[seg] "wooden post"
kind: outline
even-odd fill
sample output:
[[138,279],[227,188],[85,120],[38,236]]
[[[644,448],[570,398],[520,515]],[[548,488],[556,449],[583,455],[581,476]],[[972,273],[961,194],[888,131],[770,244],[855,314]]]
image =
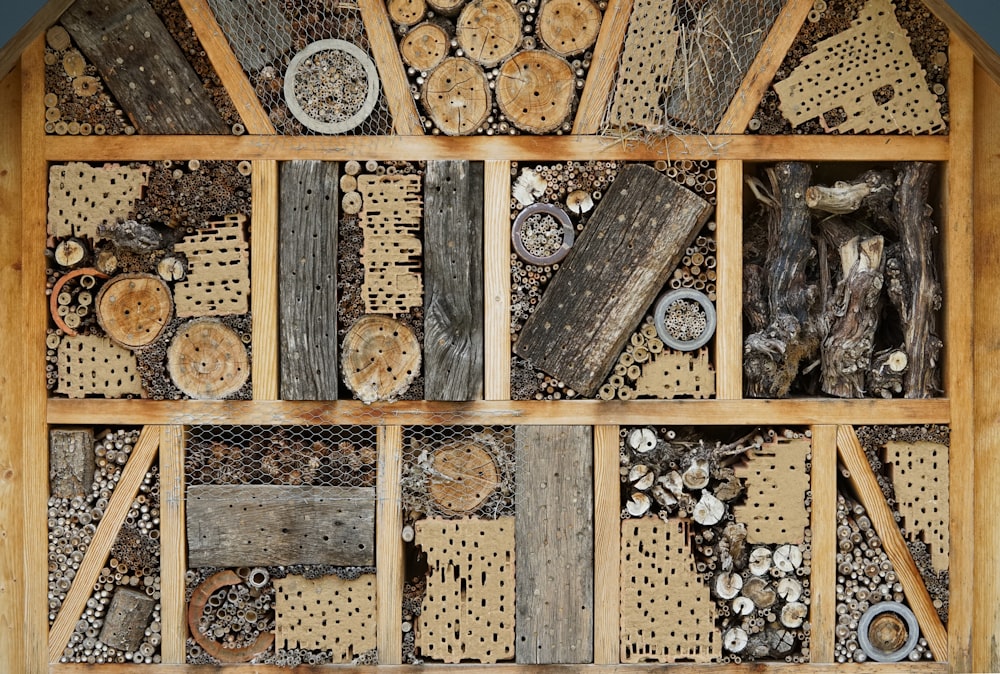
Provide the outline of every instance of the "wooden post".
[[510,400],[510,278],[511,224],[510,220],[511,166],[509,161],[486,160],[485,164],[484,229],[484,334],[485,348],[484,399],[489,400]]
[[378,469],[376,481],[376,530],[378,534],[378,543],[376,547],[377,619],[377,633],[378,661],[380,665],[402,664],[402,604],[400,598],[402,594],[404,578],[404,563],[401,533],[403,527],[400,482],[402,467],[402,426],[379,426],[378,431]]
[[592,566],[594,562],[593,513],[594,498],[592,488],[593,464],[592,431],[590,426],[517,426],[515,432],[516,458],[516,621],[516,659],[518,663],[590,663],[593,657],[594,595]]
[[160,479],[161,544],[160,559],[161,591],[161,653],[164,664],[183,664],[185,660],[187,630],[186,626],[185,575],[187,567],[186,560],[185,512],[184,433],[182,426],[161,426],[159,451]]
[[742,397],[743,319],[743,309],[742,305],[743,162],[732,160],[721,160],[716,163],[717,175],[716,239],[717,247],[717,326],[715,338],[716,392],[717,398],[737,400]]
[[836,610],[837,538],[836,530],[837,514],[837,427],[832,425],[817,425],[812,427],[811,472],[812,510],[811,514],[812,556],[810,623],[810,663],[834,663],[835,632],[837,619]]
[[620,529],[621,525],[620,506],[621,492],[619,452],[619,427],[615,425],[594,426],[594,607],[594,663],[598,665],[615,665],[619,663],[620,621]]
[[252,165],[251,266],[252,348],[252,380],[254,400],[273,400],[278,398],[278,276],[276,265],[278,258],[278,166],[276,161],[253,161]]

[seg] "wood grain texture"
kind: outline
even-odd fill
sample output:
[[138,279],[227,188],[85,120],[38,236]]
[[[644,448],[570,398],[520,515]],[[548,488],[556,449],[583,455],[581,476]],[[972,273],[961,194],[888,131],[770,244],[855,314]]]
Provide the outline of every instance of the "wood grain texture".
[[585,135],[598,133],[604,118],[615,80],[619,60],[624,44],[629,21],[633,6],[633,0],[611,0],[604,12],[601,26],[597,41],[594,47],[592,60],[578,106],[572,134]]
[[717,163],[717,201],[715,217],[717,225],[715,234],[717,249],[717,298],[716,302],[717,324],[715,339],[716,394],[719,399],[739,400],[742,396],[743,322],[742,295],[743,241],[743,161],[722,160]]
[[162,662],[169,664],[181,664],[185,662],[185,644],[187,636],[185,591],[186,555],[185,509],[184,444],[184,428],[179,426],[160,426],[159,464],[160,470],[160,525],[161,651]]
[[398,665],[402,663],[402,606],[399,600],[403,589],[404,575],[404,560],[401,533],[403,525],[400,484],[402,472],[402,426],[383,426],[378,428],[378,466],[376,482],[376,529],[380,533],[376,553],[376,621],[376,642],[378,650],[378,661],[380,665]]
[[[26,541],[22,509],[27,471],[31,471],[22,443],[22,426],[25,400],[16,374],[21,366],[23,345],[21,331],[5,330],[0,335],[0,406],[0,417],[0,538],[4,543],[0,550],[0,651],[11,669],[25,668],[24,619],[24,586],[23,547]],[[0,83],[0,180],[0,229],[5,244],[0,250],[0,323],[11,326],[22,319],[22,264],[21,198],[21,71],[4,68],[5,75]]]
[[[1000,494],[996,488],[1000,481],[1000,426],[996,422],[996,412],[1000,407],[1000,383],[993,374],[1000,371],[1000,314],[996,310],[995,289],[1000,286],[1000,186],[1000,127],[995,123],[996,111],[1000,109],[1000,86],[985,68],[977,67],[975,73],[975,111],[974,188],[976,196],[974,214],[975,232],[974,270],[976,279],[974,303],[975,321],[973,338],[976,373],[974,380],[975,464],[975,512],[993,513],[1000,509]],[[1000,634],[1000,581],[995,572],[1000,563],[1000,518],[987,517],[976,520],[974,555],[975,599],[972,636],[972,671],[1000,671],[1000,647],[993,644],[992,636]]]
[[852,426],[842,425],[837,427],[837,447],[841,462],[847,470],[856,495],[868,514],[903,588],[908,604],[916,616],[922,635],[926,640],[936,660],[943,661],[948,657],[948,637],[902,535],[887,504],[863,449]]
[[278,215],[279,191],[278,166],[276,161],[254,160],[252,164],[251,265],[252,360],[251,373],[254,400],[274,400],[278,398],[279,379],[278,372],[278,249]]
[[340,566],[368,566],[374,562],[374,491],[370,488],[267,485],[192,485],[187,488],[185,518],[187,525],[188,565],[195,568],[209,566],[224,567],[302,564],[326,564]]
[[382,90],[393,118],[393,133],[403,136],[423,135],[423,129],[402,63],[392,26],[383,0],[359,0],[358,4],[372,53],[381,81]]
[[716,134],[742,134],[753,116],[789,49],[793,43],[813,6],[813,0],[788,0],[776,19],[729,106],[715,130]]
[[49,662],[55,662],[61,656],[93,590],[94,584],[107,560],[108,555],[136,495],[156,456],[160,440],[160,429],[156,426],[144,426],[135,444],[103,516],[97,525],[97,529],[58,614],[49,632],[48,643]]
[[515,545],[517,553],[516,578],[516,662],[521,663],[590,663],[593,656],[594,596],[593,462],[594,458],[592,429],[588,426],[520,426],[515,428],[516,500]]
[[75,0],[48,0],[0,49],[0,78],[5,78],[17,66],[22,54],[29,51],[34,41],[43,35],[45,30],[57,22],[59,17]]
[[206,0],[178,0],[189,20],[218,76],[230,97],[248,133],[255,134],[275,134],[275,129],[235,55],[227,39]]
[[484,366],[483,215],[483,164],[479,162],[457,161],[432,161],[427,163],[424,180],[424,397],[428,400],[466,401],[482,399]]
[[489,400],[510,400],[510,278],[511,223],[509,216],[511,193],[511,163],[507,161],[496,161],[486,160],[484,164],[484,271],[483,275],[484,295],[484,335],[485,349],[484,372],[484,399]]
[[[957,671],[971,671],[975,604],[987,600],[978,590],[978,583],[984,576],[975,575],[975,557],[981,544],[975,525],[984,525],[991,518],[981,516],[992,511],[978,511],[975,507],[975,492],[967,486],[976,484],[977,475],[974,415],[974,373],[987,371],[973,361],[974,337],[973,315],[975,296],[971,289],[990,287],[974,275],[974,230],[973,189],[975,184],[974,159],[978,139],[974,140],[974,59],[972,49],[954,32],[951,36],[949,89],[951,155],[947,167],[946,199],[941,234],[943,251],[944,325],[944,386],[953,403],[949,459],[949,495],[951,552],[949,562],[948,660]],[[1000,638],[1000,633],[993,633],[992,637]],[[984,577],[997,578],[995,573]]]
[[338,166],[335,162],[291,161],[282,163],[280,168],[279,225],[278,296],[280,343],[279,365],[280,398],[286,400],[336,400],[338,396],[337,282],[336,267],[337,256],[339,187]]
[[628,165],[621,171],[589,219],[588,224],[523,326],[513,351],[586,397],[594,394],[612,368],[625,343],[672,273],[688,244],[709,216],[710,204],[646,165]]
[[811,472],[812,509],[811,513],[812,567],[810,585],[812,589],[809,621],[812,627],[810,637],[810,663],[835,663],[834,647],[837,621],[836,608],[837,538],[837,427],[832,425],[817,425],[812,427]]
[[621,499],[619,431],[618,425],[603,425],[594,427],[594,597],[594,663],[610,665],[619,663],[620,617],[620,529],[621,524],[620,505]]
[[155,134],[224,134],[230,131],[209,97],[197,75],[164,25],[146,0],[78,0],[59,19],[89,61],[97,67],[105,84],[140,133]]

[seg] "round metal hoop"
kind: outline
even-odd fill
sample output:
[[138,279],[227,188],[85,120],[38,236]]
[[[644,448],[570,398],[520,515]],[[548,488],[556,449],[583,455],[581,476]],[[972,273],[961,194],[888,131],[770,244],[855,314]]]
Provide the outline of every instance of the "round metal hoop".
[[[557,263],[566,257],[575,240],[575,230],[569,216],[561,209],[551,204],[543,203],[535,203],[523,209],[515,219],[512,230],[512,243],[518,256],[526,262],[530,264],[543,266]],[[528,217],[538,213],[543,213],[554,217],[563,229],[563,236],[561,246],[551,255],[542,257],[531,254],[525,247],[521,236],[523,227]]]
[[[919,626],[912,610],[899,602],[891,601],[884,601],[869,607],[863,615],[858,626],[858,644],[869,658],[877,662],[899,662],[906,658],[916,646],[919,639]],[[905,644],[895,651],[887,652],[875,647],[871,642],[869,636],[869,629],[874,618],[883,613],[894,613],[902,618],[906,623],[908,634]]]
[[[376,105],[379,91],[377,70],[372,59],[354,44],[340,39],[327,39],[311,43],[293,57],[287,68],[284,81],[284,97],[290,110],[297,120],[311,130],[325,134],[338,134],[352,130],[369,117]],[[352,116],[338,122],[324,122],[308,115],[295,96],[295,83],[298,72],[304,60],[313,55],[325,51],[341,51],[358,61],[366,74],[368,88],[362,105]]]
[[[693,351],[707,344],[715,332],[717,319],[714,306],[705,294],[697,290],[688,288],[682,288],[665,293],[659,298],[654,308],[654,321],[658,336],[663,342],[671,348],[680,351]],[[675,337],[667,330],[665,322],[666,312],[671,305],[678,300],[688,300],[697,302],[705,313],[706,323],[704,330],[698,337],[692,340],[680,340]]]

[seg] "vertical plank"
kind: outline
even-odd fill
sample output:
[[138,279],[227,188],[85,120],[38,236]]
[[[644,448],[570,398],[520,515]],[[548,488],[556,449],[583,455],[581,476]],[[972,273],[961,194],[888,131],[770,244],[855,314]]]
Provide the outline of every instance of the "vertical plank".
[[[0,471],[0,540],[5,541],[0,548],[0,650],[11,668],[25,669],[23,609],[24,605],[22,553],[26,540],[22,514],[26,470],[30,470],[21,441],[24,399],[20,392],[21,382],[17,375],[21,367],[22,336],[18,330],[0,331]],[[21,72],[14,68],[0,83],[0,230],[5,244],[0,250],[0,324],[13,325],[22,320],[22,311],[21,150]]]
[[717,247],[717,324],[715,340],[716,396],[723,400],[739,400],[742,395],[743,320],[742,313],[742,299],[743,169],[743,162],[738,160],[718,160],[717,167],[716,243]]
[[778,16],[716,130],[716,134],[742,134],[756,111],[765,93],[806,19],[814,4],[814,0],[789,0]]
[[334,162],[296,160],[282,163],[280,169],[279,240],[278,281],[279,285],[280,379],[280,398],[284,400],[336,400],[338,396],[337,281],[336,268],[338,233],[337,209],[339,201],[338,165]]
[[811,515],[812,567],[810,585],[812,589],[810,612],[810,663],[835,663],[834,648],[837,619],[836,602],[837,537],[836,532],[837,502],[837,427],[833,425],[817,425],[812,427],[811,471],[812,510]]
[[110,500],[104,515],[99,522],[88,549],[49,633],[48,650],[49,662],[55,662],[60,658],[90,597],[97,579],[134,499],[157,454],[160,440],[160,429],[156,426],[144,426]]
[[845,425],[837,427],[837,446],[840,459],[849,474],[851,483],[861,503],[867,512],[897,575],[909,604],[936,660],[941,661],[947,660],[949,640],[915,563],[882,493],[867,457],[853,428]]
[[[996,312],[996,288],[1000,286],[1000,196],[1000,162],[995,161],[1000,154],[1000,125],[996,125],[996,115],[1000,107],[1000,86],[987,71],[977,65],[975,76],[975,142],[974,159],[975,287],[974,362],[976,367],[974,380],[975,444],[975,513],[994,513],[1000,510],[1000,492],[995,488],[1000,481],[1000,426],[996,422],[996,414],[1000,406],[1000,380],[994,374],[1000,371],[1000,312]],[[1000,518],[988,516],[976,520],[974,553],[975,601],[972,639],[973,649],[971,670],[976,671],[1000,671],[1000,648],[993,639],[1000,634],[1000,580],[996,573],[1000,551]]]
[[376,484],[376,537],[377,636],[378,660],[380,665],[402,664],[402,597],[404,565],[401,531],[403,527],[400,484],[402,468],[402,426],[383,426],[378,428],[378,470]]
[[160,554],[161,596],[161,656],[164,664],[184,664],[187,633],[185,592],[186,560],[185,520],[184,429],[180,426],[161,426],[160,431],[159,464],[160,468],[160,514],[161,550]]
[[594,522],[594,665],[615,665],[619,663],[620,621],[620,532],[621,520],[620,511],[621,485],[619,471],[619,427],[615,425],[603,425],[594,427],[594,499],[595,503]]
[[14,355],[20,358],[23,367],[19,393],[24,403],[22,454],[33,459],[24,463],[23,488],[23,557],[24,565],[23,580],[25,657],[28,672],[46,671],[48,625],[46,612],[40,608],[47,605],[47,576],[39,570],[47,568],[47,519],[48,471],[46,414],[47,392],[43,375],[46,366],[44,345],[47,316],[44,298],[45,284],[45,263],[43,254],[46,238],[48,172],[44,154],[44,71],[43,67],[44,37],[40,36],[21,57],[22,117],[21,136],[22,298],[20,304],[23,322],[15,333],[21,345]]
[[358,0],[358,4],[366,30],[373,58],[376,64],[381,81],[382,90],[393,118],[393,132],[398,135],[423,135],[423,129],[402,63],[392,26],[383,0]]
[[244,126],[249,133],[271,135],[275,134],[275,129],[262,106],[206,0],[178,0],[199,39],[204,50],[243,121]]
[[633,5],[633,0],[610,0],[605,11],[600,31],[594,49],[591,64],[580,99],[572,133],[579,135],[597,134],[605,115],[612,91]]
[[277,340],[278,318],[278,166],[276,161],[258,160],[252,162],[251,270],[252,344],[252,376],[254,400],[275,400],[278,396],[278,347]]
[[482,399],[484,358],[483,345],[484,308],[482,271],[483,249],[483,163],[467,161],[432,161],[427,163],[424,179],[424,387],[426,400],[468,401]]
[[594,595],[593,577],[594,551],[593,518],[593,434],[590,426],[518,426],[515,431],[516,493],[515,543],[517,559],[516,572],[516,662],[531,664],[590,663],[593,657]]
[[973,338],[974,268],[970,262],[973,258],[973,225],[974,85],[974,59],[971,48],[954,32],[951,36],[949,93],[950,115],[950,152],[947,173],[945,217],[942,232],[946,333],[942,336],[946,346],[944,379],[946,392],[951,401],[952,419],[949,463],[951,488],[949,498],[951,524],[950,537],[952,549],[949,561],[949,646],[946,658],[957,671],[971,670],[971,634],[973,629],[975,529],[974,491],[961,485],[973,485],[975,480],[975,431],[973,423]]
[[484,301],[485,361],[484,384],[486,400],[510,400],[510,276],[511,226],[510,215],[511,181],[511,162],[487,160],[485,164],[484,229]]

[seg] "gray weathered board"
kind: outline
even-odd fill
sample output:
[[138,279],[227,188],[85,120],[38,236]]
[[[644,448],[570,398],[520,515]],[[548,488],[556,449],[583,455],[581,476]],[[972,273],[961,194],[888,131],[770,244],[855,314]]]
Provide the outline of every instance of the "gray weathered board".
[[593,657],[593,615],[594,603],[593,580],[593,458],[592,429],[588,426],[517,426],[516,431],[516,503],[515,543],[517,554],[516,585],[516,659],[518,663],[590,663]]
[[374,564],[374,523],[375,501],[374,489],[357,487],[251,486],[192,486],[188,487],[186,503],[189,567],[229,567],[262,565],[325,564],[339,566],[365,566]]
[[708,202],[646,165],[627,165],[604,195],[583,232],[525,324],[514,347],[516,353],[585,396],[592,396],[612,369],[626,341],[669,278],[688,245],[712,212]]
[[209,5],[219,24],[225,33],[236,57],[244,69],[252,76],[269,64],[273,65],[278,64],[277,59],[291,50],[293,27],[281,8],[283,3],[240,0],[208,0]]
[[280,348],[279,361],[280,397],[284,400],[334,400],[338,398],[337,345],[337,286],[336,269],[338,234],[337,207],[338,202],[338,168],[335,162],[307,161],[290,161],[281,163],[279,211],[279,276]]
[[96,462],[94,447],[94,437],[92,429],[51,429],[49,447],[50,483],[50,495],[56,498],[68,498],[81,497],[90,493],[95,472]]
[[482,265],[483,259],[483,216],[482,197],[484,185],[483,163],[468,161],[428,161],[424,180],[424,279],[425,283],[424,312],[424,395],[427,400],[463,401],[481,399],[483,394],[484,360],[484,322]]
[[89,61],[98,69],[105,83],[136,129],[147,134],[228,134],[230,130],[206,93],[201,81],[160,19],[146,0],[77,0],[62,16],[60,21]]

